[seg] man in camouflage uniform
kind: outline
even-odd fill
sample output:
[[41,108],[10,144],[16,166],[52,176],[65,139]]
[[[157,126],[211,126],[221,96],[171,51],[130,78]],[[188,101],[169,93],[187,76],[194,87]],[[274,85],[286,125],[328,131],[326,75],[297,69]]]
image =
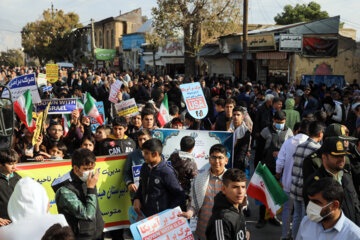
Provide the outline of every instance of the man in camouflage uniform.
[[[172,153],[168,160],[170,161],[172,166],[176,171],[179,182],[185,193],[186,199],[187,202],[191,200],[189,194],[190,196],[191,181],[198,173],[197,165],[196,165],[194,157],[191,154],[195,145],[195,141],[193,137],[189,136],[186,136],[181,139],[180,146],[181,151],[176,151]],[[186,211],[186,205],[182,206],[183,211]]]

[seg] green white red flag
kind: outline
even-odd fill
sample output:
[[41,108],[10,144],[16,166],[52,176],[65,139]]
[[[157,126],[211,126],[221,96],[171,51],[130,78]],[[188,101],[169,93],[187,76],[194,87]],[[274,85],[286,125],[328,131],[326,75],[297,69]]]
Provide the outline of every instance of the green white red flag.
[[96,102],[94,98],[89,94],[91,93],[86,93],[86,98],[85,102],[84,107],[85,114],[91,117],[95,118],[100,125],[103,125],[103,121],[102,117],[99,112],[95,104]]
[[266,166],[259,163],[255,170],[255,171],[250,181],[249,185],[247,189],[247,195],[253,198],[258,200],[264,204],[270,213],[272,217],[276,215],[276,213],[287,200],[288,202],[288,197],[270,171]]
[[162,101],[159,111],[157,115],[157,118],[161,126],[162,127],[171,120],[171,117],[169,113],[168,101],[168,97],[166,92],[164,95],[163,103]]
[[14,110],[17,115],[21,121],[22,122],[23,122],[30,132],[33,132],[36,128],[36,124],[34,120],[32,118],[33,109],[31,92],[29,89],[15,101],[14,106]]
[[64,130],[64,136],[66,136],[69,131],[71,124],[71,115],[69,114],[62,114],[62,123]]

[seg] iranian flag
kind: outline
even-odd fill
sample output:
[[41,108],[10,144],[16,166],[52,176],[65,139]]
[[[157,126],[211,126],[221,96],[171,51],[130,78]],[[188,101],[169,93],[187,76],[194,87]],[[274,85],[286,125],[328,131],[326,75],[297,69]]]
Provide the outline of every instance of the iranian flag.
[[262,202],[270,213],[271,217],[275,217],[276,213],[281,207],[288,199],[287,195],[280,186],[279,184],[266,166],[259,163],[255,170],[255,171],[250,181],[247,191],[247,195]]
[[36,123],[35,122],[32,118],[33,111],[32,98],[30,90],[28,89],[24,94],[20,96],[14,104],[14,110],[18,117],[20,118],[21,122],[23,122],[30,132],[34,131],[36,127]]
[[71,118],[70,114],[62,114],[62,123],[64,130],[64,136],[66,136],[69,131],[71,124]]
[[84,107],[85,114],[91,117],[95,118],[100,125],[103,125],[103,121],[102,117],[99,112],[95,104],[96,101],[95,100],[90,94],[91,93],[86,93],[86,98],[85,102]]
[[157,115],[157,118],[161,126],[162,127],[171,120],[170,113],[169,115],[168,101],[168,97],[166,92],[164,95],[163,103],[162,101],[159,111]]

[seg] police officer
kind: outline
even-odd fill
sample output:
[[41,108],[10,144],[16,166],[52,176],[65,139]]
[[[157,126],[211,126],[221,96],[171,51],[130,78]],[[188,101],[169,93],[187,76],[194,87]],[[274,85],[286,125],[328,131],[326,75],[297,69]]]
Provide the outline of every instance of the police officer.
[[324,142],[321,148],[321,154],[322,164],[320,168],[318,169],[304,181],[303,195],[306,206],[308,202],[307,189],[313,182],[325,177],[332,177],[341,184],[344,190],[344,201],[342,205],[342,209],[345,215],[352,221],[360,227],[360,205],[359,201],[353,182],[352,178],[348,171],[344,168],[345,166],[345,156],[348,155],[347,148],[344,144],[345,141],[339,137],[328,137]]
[[[322,166],[321,148],[316,151],[305,158],[303,164],[303,177],[304,181],[306,179],[318,169]],[[358,140],[355,138],[350,136],[346,136],[348,135],[348,129],[343,125],[335,123],[328,125],[324,133],[324,141],[326,138],[333,137],[339,137],[344,140],[345,140],[344,145],[345,147],[349,147],[349,141]],[[348,170],[349,174],[351,169],[350,165],[350,161],[348,156],[346,154],[345,159],[345,166],[344,168]]]

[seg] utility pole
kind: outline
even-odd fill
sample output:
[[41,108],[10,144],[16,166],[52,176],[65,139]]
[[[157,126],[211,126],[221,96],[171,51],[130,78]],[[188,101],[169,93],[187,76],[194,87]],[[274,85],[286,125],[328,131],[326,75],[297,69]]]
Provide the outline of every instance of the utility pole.
[[243,46],[242,65],[242,81],[244,81],[244,83],[247,79],[247,50],[248,32],[248,0],[243,0]]
[[93,60],[94,69],[95,71],[96,63],[95,48],[96,48],[95,43],[95,38],[94,23],[94,19],[91,19],[91,49]]

